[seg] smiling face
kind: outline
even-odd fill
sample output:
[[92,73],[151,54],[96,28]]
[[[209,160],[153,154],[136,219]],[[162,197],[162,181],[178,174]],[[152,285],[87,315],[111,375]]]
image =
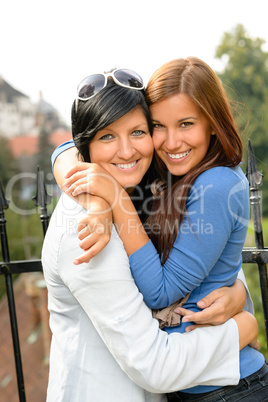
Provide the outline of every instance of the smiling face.
[[94,138],[89,145],[90,158],[92,163],[97,163],[118,181],[121,186],[126,187],[133,187],[139,184],[149,167],[153,156],[153,144],[145,115],[141,108],[137,107],[132,110],[102,130],[98,131]]
[[165,99],[150,106],[154,129],[153,134],[153,141],[155,150],[160,159],[163,161],[170,173],[176,176],[181,176],[187,173],[200,162],[205,156],[209,146],[212,130],[207,119],[201,114],[198,108],[186,94],[178,94]]

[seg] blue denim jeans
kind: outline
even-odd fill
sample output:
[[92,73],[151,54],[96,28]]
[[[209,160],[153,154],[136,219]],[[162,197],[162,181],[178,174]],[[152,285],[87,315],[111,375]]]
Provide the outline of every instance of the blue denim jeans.
[[224,402],[222,401],[231,402],[235,402],[239,401],[248,402],[268,402],[268,363],[266,362],[261,369],[249,376],[239,381],[238,385],[234,386],[230,386],[222,387],[216,390],[207,393],[197,394],[193,394],[181,392],[176,392],[167,394],[168,400],[170,402],[191,401]]

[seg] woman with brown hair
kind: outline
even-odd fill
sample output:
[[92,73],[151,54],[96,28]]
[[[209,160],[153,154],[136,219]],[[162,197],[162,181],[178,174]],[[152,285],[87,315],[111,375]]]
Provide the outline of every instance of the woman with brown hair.
[[[104,172],[96,165],[76,167],[69,172],[69,176],[82,169],[66,182],[67,191],[75,196],[90,189],[90,193],[104,198],[112,208],[114,221],[129,257],[132,275],[148,306],[153,309],[162,309],[182,298],[188,297],[184,307],[193,311],[200,311],[196,302],[216,288],[233,285],[242,264],[241,254],[246,235],[249,216],[248,193],[248,183],[239,165],[242,161],[242,145],[225,92],[217,76],[207,64],[196,58],[172,60],[154,73],[147,86],[146,95],[150,109],[154,128],[153,139],[159,176],[154,188],[154,197],[145,232],[133,205],[125,190],[110,183],[107,177],[101,178],[99,173]],[[264,401],[268,393],[268,369],[262,354],[248,346],[240,352],[241,381],[236,387],[199,386],[169,395],[170,400],[204,400],[214,401],[223,400]],[[168,333],[188,331],[191,316],[187,316],[180,325],[168,326],[164,328]],[[90,245],[90,239],[84,239],[81,245],[86,250]],[[81,240],[87,233],[86,228],[80,236]]]

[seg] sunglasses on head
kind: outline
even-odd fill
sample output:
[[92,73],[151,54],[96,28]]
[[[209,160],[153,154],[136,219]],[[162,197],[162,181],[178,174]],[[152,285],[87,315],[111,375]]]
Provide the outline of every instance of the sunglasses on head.
[[117,69],[109,73],[103,73],[93,74],[83,79],[80,83],[77,88],[76,109],[77,112],[78,100],[86,101],[93,97],[103,89],[107,85],[108,81],[108,77],[112,77],[113,81],[118,85],[127,88],[137,90],[143,90],[145,87],[142,79],[137,73],[132,70],[126,69]]

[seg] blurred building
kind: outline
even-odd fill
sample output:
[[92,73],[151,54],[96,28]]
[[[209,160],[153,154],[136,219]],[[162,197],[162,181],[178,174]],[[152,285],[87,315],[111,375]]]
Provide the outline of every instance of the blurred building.
[[[27,135],[22,135],[15,138],[11,138],[9,141],[11,152],[15,159],[19,159],[24,157],[28,159],[32,157],[37,155],[39,151],[38,144],[39,139],[35,136]],[[59,129],[54,131],[49,134],[50,142],[53,146],[55,148],[64,142],[68,141],[72,139],[72,135],[70,130]]]
[[31,101],[29,97],[14,88],[0,76],[0,136],[11,138],[13,137],[25,135],[39,135],[41,128],[45,128],[48,132],[54,131],[60,128],[64,129],[68,129],[67,125],[62,120],[57,110],[50,104],[43,99],[42,92],[40,92],[40,100],[35,104]]
[[39,133],[40,126],[41,127],[46,129],[46,131],[50,132],[54,131],[58,129],[67,129],[67,128],[66,124],[62,121],[57,110],[50,104],[43,99],[42,91],[40,91],[39,94],[39,100],[35,106],[36,107],[35,116],[35,130]]
[[36,108],[34,104],[30,101],[29,97],[14,88],[9,84],[0,76],[0,136],[11,137],[28,133],[32,130],[35,125],[35,120]]

